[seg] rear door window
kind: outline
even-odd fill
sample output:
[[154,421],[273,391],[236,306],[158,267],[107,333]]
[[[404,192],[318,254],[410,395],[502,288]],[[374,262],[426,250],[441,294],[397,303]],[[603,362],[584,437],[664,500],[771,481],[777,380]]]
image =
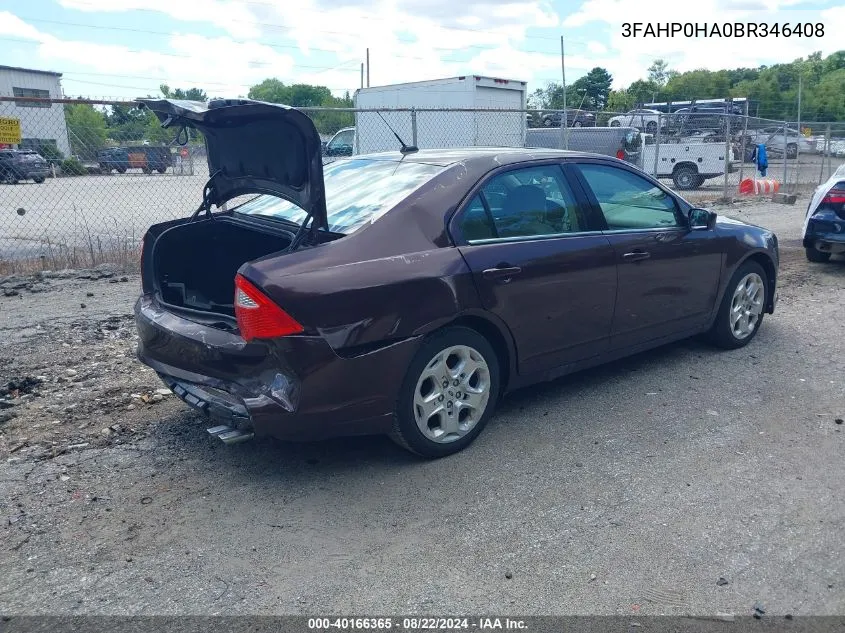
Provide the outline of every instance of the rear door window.
[[469,241],[494,238],[537,237],[563,234],[585,230],[585,223],[582,219],[574,195],[565,180],[559,165],[543,165],[509,171],[494,177],[483,186],[480,194],[476,196],[465,210],[460,222],[462,234]]

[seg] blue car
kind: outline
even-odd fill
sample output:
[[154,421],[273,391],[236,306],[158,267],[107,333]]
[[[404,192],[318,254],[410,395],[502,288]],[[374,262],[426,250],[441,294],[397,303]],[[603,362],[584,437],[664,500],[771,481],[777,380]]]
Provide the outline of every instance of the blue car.
[[841,165],[834,173],[829,180],[817,188],[807,210],[803,232],[803,243],[808,261],[821,263],[826,262],[835,254],[845,254],[845,165]]

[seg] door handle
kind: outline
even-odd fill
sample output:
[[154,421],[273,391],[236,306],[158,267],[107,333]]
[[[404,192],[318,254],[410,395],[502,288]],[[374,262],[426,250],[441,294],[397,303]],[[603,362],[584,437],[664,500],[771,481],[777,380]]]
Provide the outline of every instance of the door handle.
[[634,251],[622,255],[623,260],[627,262],[634,262],[644,260],[650,258],[650,253],[643,251]]
[[500,267],[487,269],[482,272],[482,276],[486,279],[497,280],[504,282],[508,282],[514,276],[522,272],[522,268],[515,266],[511,267]]

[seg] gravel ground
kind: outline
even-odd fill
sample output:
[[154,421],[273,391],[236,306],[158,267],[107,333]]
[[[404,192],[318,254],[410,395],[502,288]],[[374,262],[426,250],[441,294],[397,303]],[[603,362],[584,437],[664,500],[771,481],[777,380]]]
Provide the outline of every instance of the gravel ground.
[[686,341],[512,395],[475,444],[462,454],[435,462],[421,462],[379,437],[305,444],[258,441],[228,447],[207,435],[203,421],[161,388],[155,376],[134,360],[135,337],[130,314],[139,279],[103,269],[0,282],[0,396],[12,404],[0,404],[0,610],[7,614],[322,614],[331,613],[716,614],[748,615],[760,603],[768,615],[845,614],[844,468],[845,346],[839,333],[845,308],[845,261],[809,265],[798,240],[806,197],[793,207],[761,203],[726,206],[720,212],[774,228],[782,240],[780,303],[751,346],[731,352],[716,351],[698,340]]

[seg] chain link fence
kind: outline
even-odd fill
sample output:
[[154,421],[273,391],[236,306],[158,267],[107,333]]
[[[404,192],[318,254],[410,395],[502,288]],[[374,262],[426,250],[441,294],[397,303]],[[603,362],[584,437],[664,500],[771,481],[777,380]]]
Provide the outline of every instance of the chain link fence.
[[[106,262],[129,268],[137,266],[141,238],[151,224],[187,216],[198,206],[208,174],[204,140],[194,131],[183,146],[175,143],[175,130],[163,130],[151,114],[138,109],[136,102],[71,99],[47,100],[0,97],[0,275],[11,271],[93,267]],[[563,148],[620,157],[675,188],[693,202],[739,197],[740,181],[762,177],[753,158],[755,147],[765,145],[769,157],[766,177],[778,181],[782,191],[809,192],[845,162],[845,123],[813,123],[765,120],[738,114],[691,112],[588,112],[583,110],[409,109],[370,110],[302,108],[314,121],[323,141],[324,164],[363,153],[398,150],[401,141],[425,150],[474,146]],[[20,138],[7,138],[19,128]]]

